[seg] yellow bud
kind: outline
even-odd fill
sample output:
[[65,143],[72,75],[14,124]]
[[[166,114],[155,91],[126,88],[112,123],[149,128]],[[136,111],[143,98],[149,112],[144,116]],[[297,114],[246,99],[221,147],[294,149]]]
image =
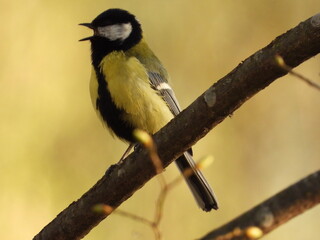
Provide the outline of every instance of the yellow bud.
[[249,227],[246,230],[246,235],[251,239],[257,239],[262,237],[263,236],[263,232],[260,228],[253,226]]
[[108,205],[102,204],[98,204],[94,206],[93,209],[94,212],[107,214],[108,215],[112,213],[114,209],[114,208]]
[[152,138],[151,137],[148,133],[143,130],[139,129],[135,129],[133,132],[133,135],[136,140],[144,145],[148,146],[152,142]]
[[278,65],[282,67],[286,65],[284,60],[281,56],[277,54],[275,57],[275,59]]
[[204,169],[206,168],[213,163],[214,159],[215,158],[211,155],[209,155],[203,158],[199,161],[198,161],[196,165],[198,166],[196,167],[200,169]]

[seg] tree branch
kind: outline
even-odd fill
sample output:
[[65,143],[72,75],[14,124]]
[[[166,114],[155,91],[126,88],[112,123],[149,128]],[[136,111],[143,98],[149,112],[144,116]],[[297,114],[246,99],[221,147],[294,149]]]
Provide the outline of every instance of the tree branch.
[[247,230],[254,226],[262,230],[261,234],[265,235],[274,229],[307,210],[320,203],[320,170],[303,179],[272,197],[223,226],[209,233],[200,239],[198,240],[248,240],[252,239],[248,234]]
[[[270,44],[247,59],[231,72],[212,86],[187,108],[154,136],[154,140],[157,147],[159,155],[164,167],[168,165],[201,138],[205,136],[208,132],[255,94],[267,86],[276,79],[288,73],[277,65],[274,59],[276,54],[280,55],[289,66],[294,67],[320,52],[320,17],[316,15],[284,34],[278,37]],[[95,212],[91,209],[98,204],[105,204],[116,208],[149,180],[157,174],[146,150],[139,148],[122,163],[111,166],[103,177],[87,192],[78,200],[65,209],[36,236],[34,240],[44,239],[49,240],[80,239],[107,216]]]

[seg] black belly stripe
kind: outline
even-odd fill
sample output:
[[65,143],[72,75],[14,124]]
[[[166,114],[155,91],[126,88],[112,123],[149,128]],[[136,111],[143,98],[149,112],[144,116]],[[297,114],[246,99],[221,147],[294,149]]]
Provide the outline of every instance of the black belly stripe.
[[96,101],[96,108],[100,113],[103,119],[107,124],[107,125],[118,137],[130,142],[134,142],[132,135],[134,128],[132,125],[124,121],[122,117],[125,113],[123,109],[119,109],[114,103],[111,96],[107,86],[107,83],[103,74],[100,69],[95,67],[95,70],[98,82],[98,97]]

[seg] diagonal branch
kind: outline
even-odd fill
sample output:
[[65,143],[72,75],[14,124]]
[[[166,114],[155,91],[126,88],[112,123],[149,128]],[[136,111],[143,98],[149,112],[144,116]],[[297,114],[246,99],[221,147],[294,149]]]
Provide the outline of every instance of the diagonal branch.
[[[276,79],[288,73],[277,65],[275,59],[276,54],[280,55],[289,67],[295,67],[320,52],[320,16],[316,15],[300,24],[286,33],[276,38],[272,43],[248,58],[227,75],[212,86],[187,108],[154,136],[160,158],[164,167],[168,165],[205,135],[213,128],[255,94],[266,87]],[[44,239],[49,240],[79,239],[84,236],[101,221],[108,216],[91,211],[96,204],[105,204],[116,208],[149,180],[157,174],[146,150],[139,148],[122,163],[111,166],[103,177],[87,192],[78,200],[65,209],[36,236],[34,240]]]
[[320,203],[320,170],[319,170],[296,183],[272,197],[245,213],[221,227],[209,233],[199,240],[230,240],[234,239],[241,240],[250,240],[250,229],[255,227],[261,230],[261,234],[264,235],[298,215]]

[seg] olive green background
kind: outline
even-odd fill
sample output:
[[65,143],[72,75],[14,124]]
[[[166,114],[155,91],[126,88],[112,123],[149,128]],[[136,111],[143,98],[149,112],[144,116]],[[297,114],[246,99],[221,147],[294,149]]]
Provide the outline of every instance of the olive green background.
[[[250,55],[269,43],[276,37],[319,11],[320,4],[319,0],[235,0],[217,1],[213,0],[193,1],[189,0],[153,1],[24,1],[20,0],[10,1],[1,0],[0,15],[0,105],[0,239],[30,239],[37,233],[62,210],[79,197],[102,176],[110,164],[114,163],[119,159],[126,147],[124,143],[112,137],[97,119],[91,105],[88,87],[91,72],[89,42],[78,42],[78,39],[89,36],[92,32],[76,24],[83,22],[89,22],[97,15],[108,8],[121,7],[135,14],[142,24],[147,41],[170,73],[176,94],[183,108],[187,106],[199,95]],[[203,171],[215,190],[220,202],[220,211],[205,213],[198,209],[184,182],[175,188],[167,198],[161,229],[164,239],[194,239],[223,224],[301,178],[319,169],[320,157],[319,139],[320,93],[295,77],[287,76],[280,79],[251,99],[232,115],[213,130],[194,147],[195,159],[211,154],[216,161]],[[141,223],[113,214],[86,236],[86,240],[101,239],[153,239],[152,231]],[[290,222],[268,235],[265,239],[315,239],[319,234],[319,206]],[[154,179],[121,206],[123,209],[152,219],[154,208],[154,202],[159,191],[158,181]],[[315,81],[320,82],[320,59],[318,55],[295,69]],[[173,164],[164,175],[169,181],[179,175]]]

